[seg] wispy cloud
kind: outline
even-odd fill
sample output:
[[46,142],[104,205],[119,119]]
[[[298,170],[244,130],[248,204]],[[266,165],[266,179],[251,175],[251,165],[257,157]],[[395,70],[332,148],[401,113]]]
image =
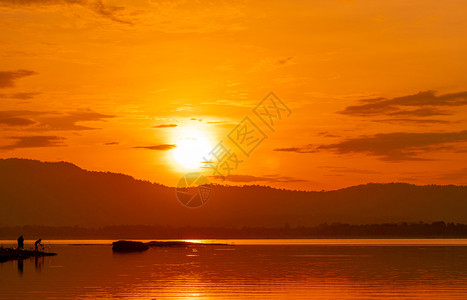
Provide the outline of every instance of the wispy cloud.
[[332,138],[341,137],[338,135],[332,134],[327,131],[322,131],[324,132],[320,132],[316,134],[324,137]]
[[387,112],[386,115],[396,117],[421,117],[442,116],[447,116],[452,115],[452,113],[436,108],[420,108],[418,109],[406,109],[396,110],[391,112]]
[[10,126],[27,126],[37,123],[27,118],[15,117],[11,117],[1,118],[0,116],[0,124],[2,124]]
[[390,118],[388,119],[381,119],[371,120],[374,122],[379,122],[395,124],[448,124],[453,122],[451,122],[446,120],[430,119],[415,119],[395,118]]
[[64,146],[63,142],[65,138],[57,136],[13,136],[8,138],[16,141],[12,144],[0,146],[0,150],[11,150],[23,148],[51,147]]
[[114,118],[114,115],[103,114],[91,111],[73,111],[62,115],[41,117],[37,120],[41,123],[37,126],[42,130],[49,131],[74,130],[93,130],[99,128],[93,127],[85,126],[78,124],[79,122],[100,121],[104,121],[109,118]]
[[12,94],[0,94],[0,98],[18,99],[21,100],[28,100],[33,98],[39,94],[40,93],[14,93]]
[[29,76],[37,74],[35,71],[27,70],[17,70],[15,71],[0,71],[0,88],[3,88],[14,87],[15,85],[16,80]]
[[281,152],[287,152],[306,153],[313,153],[317,152],[316,148],[317,147],[311,144],[306,145],[293,147],[291,147],[275,148],[274,151]]
[[[439,177],[438,175],[438,179],[445,180],[453,181],[458,180],[460,179],[465,180],[467,179],[467,168],[462,168],[457,170],[456,170],[442,174]],[[464,182],[467,183],[467,181]]]
[[467,91],[440,95],[438,96],[435,91],[424,91],[416,94],[398,97],[390,99],[384,98],[366,99],[360,100],[360,105],[349,106],[339,113],[348,115],[359,116],[374,116],[379,115],[402,116],[409,116],[420,117],[442,115],[448,115],[453,114],[439,109],[439,107],[451,107],[467,105]]
[[289,65],[293,64],[294,57],[267,57],[267,58],[263,58],[256,63],[256,64],[252,66],[251,70],[252,72],[263,71],[272,71],[279,68]]
[[174,144],[160,144],[160,145],[142,146],[136,146],[132,148],[140,149],[157,150],[161,151],[165,151],[170,150],[176,147],[176,145]]
[[39,111],[19,110],[11,110],[7,111],[0,111],[0,123],[9,126],[14,126],[15,128],[19,126],[28,126],[30,127],[20,128],[21,130],[34,131],[64,131],[68,130],[72,131],[87,130],[93,130],[99,128],[80,125],[79,122],[100,121],[106,121],[106,119],[115,117],[114,115],[102,114],[90,110],[65,112],[64,113],[56,112]]
[[248,175],[237,175],[234,174],[223,177],[221,176],[210,176],[213,178],[218,179],[222,179],[231,182],[241,183],[242,182],[246,183],[253,182],[265,182],[269,183],[282,182],[306,182],[306,180],[294,178],[294,177],[285,176],[277,175],[278,174],[260,176]]
[[120,24],[127,26],[139,26],[139,28],[144,28],[172,33],[213,32],[221,30],[237,31],[244,28],[242,17],[244,12],[238,7],[242,3],[238,1],[198,1],[180,0],[158,1],[129,1],[125,2],[121,1],[119,5],[112,4],[112,1],[94,0],[0,0],[0,6],[14,8],[20,8],[24,9],[28,8],[60,6],[67,7],[79,6],[91,11],[98,17]]
[[72,5],[78,5],[86,8],[91,10],[95,13],[100,16],[119,23],[126,24],[132,24],[132,22],[123,18],[120,13],[125,10],[125,7],[106,4],[101,0],[2,0],[0,2],[0,6],[20,7],[23,6],[43,6]]
[[126,9],[122,6],[116,6],[104,4],[101,0],[98,0],[100,1],[89,2],[86,6],[90,8],[99,15],[110,20],[120,23],[130,25],[134,24],[133,23],[133,22],[125,19],[121,16],[118,14]]
[[396,162],[414,160],[429,160],[418,155],[423,154],[429,154],[441,150],[452,149],[454,143],[467,142],[467,129],[466,131],[438,133],[407,133],[403,132],[380,134],[350,138],[338,143],[314,146],[310,144],[303,146],[273,149],[276,151],[301,153],[313,153],[319,151],[328,150],[340,154],[361,153],[377,157],[382,160]]
[[158,125],[151,127],[154,128],[169,128],[176,127],[179,125],[175,124],[160,124],[162,125]]
[[373,170],[363,169],[353,168],[338,166],[321,166],[317,168],[327,169],[331,172],[336,173],[346,173],[365,174],[381,174],[381,172]]

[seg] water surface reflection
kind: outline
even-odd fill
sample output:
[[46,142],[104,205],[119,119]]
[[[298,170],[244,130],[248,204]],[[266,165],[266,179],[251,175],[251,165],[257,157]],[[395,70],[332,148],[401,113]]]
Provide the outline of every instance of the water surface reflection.
[[115,298],[126,299],[297,299],[378,299],[382,298],[439,299],[467,299],[467,246],[431,246],[425,245],[399,246],[315,244],[283,245],[236,245],[232,246],[198,246],[186,248],[153,248],[143,253],[113,254],[109,245],[54,245],[53,249],[60,254],[55,257],[47,257],[37,261],[25,260],[20,268],[19,261],[0,264],[1,283],[0,288],[0,299],[35,299],[46,298],[75,299]]

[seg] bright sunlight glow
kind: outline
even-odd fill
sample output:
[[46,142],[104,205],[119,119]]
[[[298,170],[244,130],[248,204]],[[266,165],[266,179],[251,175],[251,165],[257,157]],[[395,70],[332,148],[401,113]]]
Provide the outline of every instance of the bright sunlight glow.
[[176,143],[176,147],[173,151],[173,158],[178,164],[184,168],[189,169],[193,169],[200,168],[204,159],[212,149],[211,144],[209,140],[206,135],[201,132],[194,129],[188,129],[183,131],[182,135]]

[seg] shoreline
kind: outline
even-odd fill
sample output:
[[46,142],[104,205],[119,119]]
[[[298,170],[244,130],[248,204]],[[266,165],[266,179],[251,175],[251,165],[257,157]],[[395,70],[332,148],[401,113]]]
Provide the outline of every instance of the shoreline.
[[54,256],[58,255],[57,254],[57,253],[38,251],[39,250],[26,250],[22,249],[20,250],[12,248],[0,248],[0,263],[9,261],[14,260],[22,260],[27,259],[33,257]]

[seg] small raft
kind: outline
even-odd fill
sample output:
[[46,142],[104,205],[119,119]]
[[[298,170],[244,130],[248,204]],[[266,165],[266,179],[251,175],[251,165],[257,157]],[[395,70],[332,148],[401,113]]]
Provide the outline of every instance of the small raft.
[[213,246],[226,245],[228,244],[212,243],[200,243],[184,241],[151,241],[146,243],[135,241],[120,240],[116,242],[113,242],[112,250],[115,252],[121,252],[125,253],[132,252],[139,252],[147,250],[151,247],[182,247],[203,246]]
[[149,246],[154,247],[178,247],[199,246],[221,246],[226,245],[228,244],[216,243],[202,243],[198,242],[180,241],[152,241],[145,243]]

